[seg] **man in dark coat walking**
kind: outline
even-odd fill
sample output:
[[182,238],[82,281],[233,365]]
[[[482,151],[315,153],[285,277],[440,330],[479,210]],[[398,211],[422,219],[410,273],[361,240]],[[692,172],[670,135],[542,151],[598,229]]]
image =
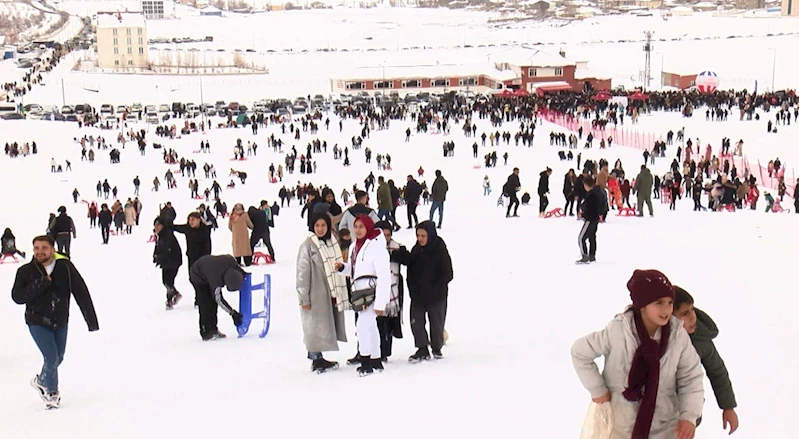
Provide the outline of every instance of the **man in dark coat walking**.
[[503,188],[503,194],[507,195],[510,199],[508,205],[506,213],[506,218],[511,217],[511,208],[514,208],[513,217],[518,217],[519,200],[516,194],[520,189],[521,187],[519,176],[519,168],[514,168],[512,173],[508,178]]
[[549,203],[548,199],[549,189],[549,178],[552,172],[551,168],[547,167],[546,169],[540,173],[540,177],[537,191],[539,198],[539,217],[544,217],[546,208]]
[[418,225],[418,219],[416,211],[422,191],[421,185],[414,179],[412,175],[408,175],[405,191],[404,198],[407,209],[407,215],[409,226],[406,228],[410,229]]
[[179,269],[182,264],[182,250],[175,236],[171,227],[172,223],[158,216],[154,222],[154,231],[157,236],[153,257],[153,262],[162,270],[162,283],[167,288],[166,299],[166,309],[171,310],[183,296],[175,289],[175,279]]
[[274,261],[275,257],[274,250],[272,245],[269,227],[272,221],[271,214],[271,209],[267,201],[262,200],[258,208],[251,206],[248,210],[248,215],[253,225],[250,240],[250,245],[253,252],[259,241],[263,240],[270,256]]

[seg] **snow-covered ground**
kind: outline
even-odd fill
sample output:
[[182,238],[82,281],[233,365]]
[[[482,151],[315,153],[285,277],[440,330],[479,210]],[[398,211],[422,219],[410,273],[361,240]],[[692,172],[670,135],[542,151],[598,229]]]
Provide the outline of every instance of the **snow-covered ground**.
[[[279,263],[250,269],[257,276],[272,274],[272,330],[265,340],[254,335],[210,343],[200,341],[185,266],[180,269],[177,286],[187,297],[174,312],[164,312],[160,273],[152,264],[152,244],[146,243],[159,202],[173,201],[180,220],[197,207],[180,177],[177,190],[150,192],[150,181],[170,169],[151,148],[144,158],[131,146],[123,151],[121,164],[111,165],[104,150],[93,165],[79,161],[80,147],[70,139],[89,133],[115,139],[115,131],[79,130],[76,124],[0,121],[3,141],[38,142],[39,156],[1,160],[7,171],[0,174],[3,227],[12,227],[22,250],[30,250],[30,238],[44,232],[47,214],[64,204],[77,223],[78,237],[73,243],[73,260],[90,286],[100,321],[101,332],[90,334],[74,308],[66,358],[61,370],[62,410],[47,413],[27,382],[40,366],[40,356],[24,325],[22,307],[0,300],[0,387],[1,437],[28,439],[58,437],[105,438],[182,437],[213,438],[225,435],[274,434],[304,437],[348,438],[365,432],[387,438],[456,437],[513,438],[528,435],[555,439],[576,437],[590,398],[572,371],[568,348],[577,337],[601,328],[630,302],[625,284],[634,268],[658,268],[691,293],[722,329],[716,344],[727,363],[738,400],[741,426],[737,439],[791,437],[791,404],[769,404],[788,400],[799,391],[794,375],[799,363],[787,350],[796,326],[788,311],[797,305],[789,287],[792,258],[795,215],[755,212],[693,213],[691,200],[681,200],[675,213],[656,201],[654,218],[611,218],[599,228],[597,265],[576,267],[578,222],[571,218],[538,220],[535,194],[539,172],[549,165],[554,171],[550,182],[552,207],[562,206],[562,177],[574,162],[560,162],[548,141],[549,123],[538,128],[534,148],[500,146],[496,151],[510,153],[509,165],[475,170],[469,140],[454,128],[451,136],[415,134],[409,144],[402,140],[410,121],[392,121],[391,130],[376,131],[363,143],[377,154],[391,153],[393,171],[380,171],[364,163],[362,151],[350,151],[351,168],[332,160],[332,152],[315,155],[319,174],[285,176],[285,183],[329,184],[339,196],[341,188],[361,184],[368,171],[402,182],[422,164],[429,185],[434,171],[440,168],[450,184],[441,234],[452,255],[455,277],[450,287],[446,360],[411,366],[405,360],[414,350],[408,319],[385,374],[361,380],[349,366],[322,376],[312,375],[304,352],[294,281],[296,249],[307,233],[298,205],[282,209],[272,236]],[[151,129],[147,137],[198,161],[215,163],[223,187],[229,167],[249,172],[247,184],[221,193],[228,205],[275,201],[280,185],[266,182],[269,163],[282,164],[283,156],[266,148],[266,137],[273,133],[302,152],[313,137],[304,132],[299,143],[272,126],[253,137],[249,129],[214,130],[173,140],[156,139]],[[94,185],[103,178],[119,188],[121,201],[132,195],[135,175],[142,180],[143,221],[131,236],[112,237],[111,245],[102,246],[98,229],[89,229],[84,204],[72,204],[70,193],[77,187],[85,200],[95,200]],[[522,192],[531,192],[534,202],[521,208],[521,219],[505,219],[495,200],[513,166],[521,167]],[[639,150],[615,146],[609,150],[579,150],[585,159],[621,159],[631,178],[642,161]],[[704,420],[697,437],[712,439],[726,437],[711,389],[707,381]],[[259,155],[244,162],[229,162],[235,138],[260,143]],[[343,147],[359,128],[348,120],[342,132],[321,130],[318,138]],[[231,238],[223,219],[213,237],[214,253],[230,252]],[[349,343],[328,357],[341,363],[355,351],[352,315],[347,315]],[[10,291],[17,265],[0,265],[0,290]],[[49,174],[50,158],[72,161],[73,173]],[[456,157],[442,158],[441,142],[455,140]],[[395,235],[399,242],[412,246],[414,234],[404,229]],[[677,121],[652,118],[649,122],[664,132]],[[484,175],[490,176],[494,192],[483,198],[481,184]],[[211,142],[212,154],[193,154],[202,139]],[[220,313],[220,330],[234,335],[232,323]],[[491,130],[486,121],[475,119],[479,133]],[[665,173],[668,161],[659,159],[655,170]],[[404,208],[397,209],[401,224],[407,225]],[[501,128],[514,133],[518,123],[508,123]],[[481,156],[493,148],[479,148]]]
[[29,41],[43,35],[54,25],[60,20],[59,14],[47,13],[29,4],[21,2],[0,2],[0,16],[12,21],[18,32],[17,36],[20,41]]

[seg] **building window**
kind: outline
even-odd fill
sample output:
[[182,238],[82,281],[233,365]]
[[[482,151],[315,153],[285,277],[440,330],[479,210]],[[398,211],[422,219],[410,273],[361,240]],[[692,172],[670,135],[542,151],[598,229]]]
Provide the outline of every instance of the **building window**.
[[114,47],[113,50],[114,55],[118,55],[119,53],[118,48],[116,47]]
[[114,28],[113,30],[112,28],[112,33],[115,37],[118,33],[118,29]]
[[118,38],[113,38],[113,45],[118,45]]
[[393,81],[374,81],[373,84],[374,89],[389,89],[393,88]]
[[407,81],[402,81],[402,88],[416,88],[421,87],[421,81],[419,80],[405,80]]
[[528,74],[528,76],[532,77],[536,77],[537,75],[537,69],[535,68],[530,68]]
[[473,86],[477,85],[477,79],[472,77],[468,78],[463,78],[459,79],[459,86]]
[[132,40],[131,38],[127,38],[127,45],[131,45],[132,44]]
[[115,60],[114,62],[116,66],[119,66],[120,65],[120,61],[119,60]]
[[132,54],[132,49],[131,47],[127,47],[127,54],[130,54],[128,55]]
[[560,67],[558,67],[554,69],[554,75],[557,76],[562,76],[563,74],[563,69]]
[[138,51],[139,53],[139,55],[144,55],[144,49],[143,47],[139,47]]
[[132,29],[128,28],[126,30],[126,35],[131,35],[131,30]]
[[345,89],[350,90],[361,90],[366,88],[364,82],[345,82]]
[[138,28],[137,31],[138,35],[142,35],[142,28]]
[[127,63],[130,67],[131,66],[133,65],[133,61],[132,60],[128,60]]
[[138,38],[138,43],[139,45],[143,45],[143,38],[141,37]]
[[451,84],[449,79],[434,79],[436,80],[431,80],[431,86],[434,87],[447,87]]

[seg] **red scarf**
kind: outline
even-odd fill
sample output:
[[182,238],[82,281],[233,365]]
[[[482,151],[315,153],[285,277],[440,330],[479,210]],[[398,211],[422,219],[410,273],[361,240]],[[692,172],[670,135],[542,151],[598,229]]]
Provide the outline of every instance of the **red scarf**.
[[366,229],[367,233],[363,238],[356,238],[355,248],[353,252],[353,263],[354,265],[354,260],[360,250],[366,241],[373,239],[380,235],[383,232],[380,230],[375,228],[374,221],[367,215],[358,215],[353,223],[361,222]]
[[670,331],[670,324],[661,327],[661,339],[659,343],[651,338],[647,332],[641,317],[640,310],[633,310],[635,330],[641,343],[635,353],[628,377],[628,387],[624,390],[623,395],[628,401],[641,401],[631,439],[648,439],[655,411],[659,383],[660,369],[660,360],[668,346]]

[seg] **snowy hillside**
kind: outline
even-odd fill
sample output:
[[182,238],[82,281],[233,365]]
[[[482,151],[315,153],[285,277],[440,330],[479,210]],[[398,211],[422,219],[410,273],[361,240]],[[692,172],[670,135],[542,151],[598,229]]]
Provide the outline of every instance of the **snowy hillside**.
[[[794,295],[784,293],[794,261],[790,258],[796,215],[744,211],[733,213],[693,213],[691,200],[682,200],[674,213],[656,201],[654,218],[611,218],[599,228],[597,265],[576,267],[578,222],[571,218],[537,219],[535,194],[539,171],[552,166],[551,207],[562,205],[560,190],[564,173],[577,163],[560,162],[548,141],[551,124],[538,128],[534,148],[501,145],[496,151],[510,153],[509,165],[490,170],[476,169],[469,144],[455,128],[452,136],[414,134],[410,143],[402,141],[409,121],[392,121],[391,130],[373,132],[364,143],[377,154],[390,152],[394,171],[382,172],[364,163],[362,151],[350,151],[352,166],[344,170],[331,153],[314,155],[320,173],[286,175],[285,183],[329,184],[338,195],[344,186],[360,185],[369,170],[399,182],[423,165],[429,185],[433,171],[440,168],[450,184],[441,234],[451,252],[454,268],[447,323],[450,338],[443,361],[410,366],[405,360],[414,350],[406,313],[403,340],[395,341],[395,353],[383,375],[361,380],[349,366],[322,376],[311,375],[303,348],[294,279],[296,249],[307,233],[297,204],[281,210],[272,237],[279,263],[250,269],[257,277],[270,272],[273,280],[272,330],[265,340],[256,336],[205,343],[200,340],[185,266],[180,269],[177,286],[187,298],[172,313],[163,311],[164,292],[147,239],[159,203],[173,201],[180,220],[198,206],[180,177],[177,190],[150,192],[150,181],[170,169],[151,148],[143,158],[129,144],[119,165],[110,165],[104,151],[93,165],[79,161],[80,147],[69,139],[89,133],[113,139],[117,133],[78,129],[75,124],[0,121],[0,132],[14,133],[3,141],[38,142],[39,156],[11,160],[4,155],[0,184],[11,189],[0,193],[4,225],[13,229],[23,250],[30,250],[30,238],[43,232],[48,213],[65,204],[78,225],[78,238],[73,243],[73,260],[88,282],[100,320],[100,332],[90,334],[74,308],[66,359],[61,369],[62,410],[46,413],[27,380],[40,368],[41,358],[23,323],[23,308],[0,300],[0,330],[4,335],[0,352],[1,438],[29,439],[57,437],[106,438],[183,437],[206,438],[259,434],[348,438],[365,430],[389,439],[449,437],[515,438],[525,436],[559,439],[576,438],[589,401],[572,368],[568,350],[575,338],[602,327],[629,303],[626,282],[634,268],[658,268],[694,295],[698,306],[710,313],[722,330],[716,343],[728,366],[740,406],[741,427],[737,439],[788,438],[791,404],[769,404],[775,400],[789,400],[799,389],[793,375],[799,363],[784,347],[792,341],[794,323],[785,311],[797,305]],[[249,172],[247,184],[221,193],[227,204],[275,201],[279,185],[266,183],[266,168],[284,159],[264,146],[271,132],[302,152],[312,137],[305,132],[297,143],[272,126],[255,137],[246,129],[214,130],[173,140],[156,139],[151,129],[147,137],[198,161],[216,164],[222,184],[230,167]],[[84,204],[73,204],[69,193],[77,187],[85,200],[95,200],[94,183],[105,178],[120,190],[121,201],[132,195],[132,178],[142,178],[143,223],[129,236],[113,237],[109,246],[101,246],[100,230],[89,228]],[[499,190],[514,165],[521,168],[522,191],[532,192],[534,201],[520,210],[521,219],[504,219],[504,209],[496,207]],[[711,439],[726,437],[710,386],[705,382],[705,417],[696,437]],[[580,150],[583,159],[621,159],[632,176],[642,162],[640,151],[616,146],[608,150]],[[235,138],[260,143],[259,155],[244,162],[229,162]],[[346,121],[343,132],[320,130],[319,139],[344,147],[359,127]],[[231,239],[224,220],[213,236],[214,253],[229,252]],[[0,266],[0,290],[10,291],[16,264]],[[74,172],[49,174],[50,157],[61,163],[70,159]],[[640,124],[657,124],[658,130],[678,129],[681,121],[653,118]],[[352,341],[328,357],[341,363],[356,351]],[[441,142],[455,140],[456,157],[442,158]],[[483,198],[481,184],[484,174],[490,177],[495,192]],[[413,245],[413,233],[404,229],[395,235],[399,243]],[[211,142],[212,154],[193,154],[202,139]],[[220,314],[220,329],[231,336],[235,331],[228,318]],[[491,128],[484,120],[476,120],[478,134]],[[348,336],[354,340],[352,314],[347,314]],[[662,158],[654,169],[664,173],[669,162]],[[397,209],[401,225],[407,226],[404,208]],[[518,123],[508,123],[502,129],[514,133]],[[201,190],[210,184],[200,177]],[[493,148],[480,148],[481,156]]]

